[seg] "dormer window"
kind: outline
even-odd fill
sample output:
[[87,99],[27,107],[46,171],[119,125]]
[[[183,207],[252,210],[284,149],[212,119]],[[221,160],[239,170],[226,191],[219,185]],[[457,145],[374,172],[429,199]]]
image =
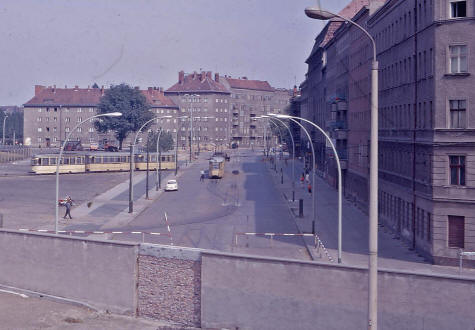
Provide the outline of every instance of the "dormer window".
[[467,17],[467,6],[466,1],[451,1],[450,4],[450,8],[451,18],[456,18]]

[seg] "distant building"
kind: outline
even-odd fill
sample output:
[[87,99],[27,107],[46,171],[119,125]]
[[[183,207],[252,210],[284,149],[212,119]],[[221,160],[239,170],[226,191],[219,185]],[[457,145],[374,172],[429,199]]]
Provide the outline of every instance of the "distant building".
[[[76,86],[72,88],[57,88],[53,86],[48,87],[35,85],[35,96],[24,105],[24,144],[39,147],[59,147],[60,143],[77,124],[87,118],[97,114],[97,107],[105,91],[104,88],[80,88]],[[74,141],[80,141],[86,149],[92,143],[115,143],[115,138],[113,132],[101,133],[96,131],[93,122],[85,122],[69,138]],[[178,112],[178,107],[169,99],[163,95],[163,90],[155,88],[150,88],[142,92],[150,105],[151,111],[157,114],[165,113],[175,116]],[[158,126],[163,126],[165,130],[172,131],[175,123],[174,119],[168,119],[154,124]],[[153,125],[149,131],[158,129]],[[124,144],[130,143],[130,136]]]
[[[165,91],[165,95],[170,98],[173,102],[179,106],[180,110],[179,116],[184,118],[180,118],[180,135],[179,142],[182,146],[189,145],[191,137],[191,132],[193,132],[193,144],[205,146],[210,146],[227,145],[229,140],[229,99],[230,93],[220,80],[219,74],[216,73],[213,78],[211,71],[196,72],[189,74],[185,74],[183,70],[178,73],[178,82]],[[190,129],[193,124],[193,131]]]
[[[472,31],[474,1],[457,1],[445,0],[436,4],[432,1],[360,1],[354,0],[340,13],[365,27],[375,39],[379,69],[379,220],[393,230],[396,236],[408,241],[418,252],[436,263],[455,263],[459,249],[475,251],[475,238],[470,233],[475,224],[475,164],[475,117],[470,115],[475,96],[474,83],[475,62],[469,59],[475,48],[475,41],[467,31]],[[353,25],[331,20],[317,37],[314,47],[308,60],[309,67],[306,79],[302,84],[301,114],[325,128],[336,145],[344,168],[343,182],[346,197],[366,209],[368,204],[370,105],[372,47],[367,37]],[[313,140],[320,157],[319,168],[330,183],[337,184],[336,167],[329,150],[321,137],[314,136]]]

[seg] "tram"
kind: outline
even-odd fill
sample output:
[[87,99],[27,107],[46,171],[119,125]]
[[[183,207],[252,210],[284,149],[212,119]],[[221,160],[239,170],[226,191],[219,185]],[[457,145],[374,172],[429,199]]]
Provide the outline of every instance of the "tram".
[[209,160],[209,174],[210,178],[221,178],[224,176],[224,172],[225,158],[220,156],[215,156]]
[[[107,152],[96,152],[74,153],[64,152],[61,161],[59,168],[59,173],[75,173],[98,172],[121,171],[129,171],[130,167],[130,153],[124,152],[117,152],[113,153]],[[33,156],[31,162],[32,167],[31,172],[35,174],[52,174],[56,173],[58,154],[43,154]],[[155,170],[160,167],[163,170],[170,170],[175,169],[175,153],[161,153],[161,164],[157,164],[157,155],[149,153],[149,170]],[[134,160],[134,170],[146,170],[147,166],[147,158],[145,153],[136,153]]]

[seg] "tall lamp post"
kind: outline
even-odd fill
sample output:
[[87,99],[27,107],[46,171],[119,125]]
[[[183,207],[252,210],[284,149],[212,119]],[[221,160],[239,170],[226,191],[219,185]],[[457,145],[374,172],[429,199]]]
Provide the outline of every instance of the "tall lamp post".
[[305,9],[305,14],[311,18],[321,20],[327,20],[337,17],[355,26],[363,32],[371,41],[373,48],[373,59],[371,69],[371,116],[370,147],[370,182],[369,205],[369,258],[368,271],[369,275],[368,316],[368,329],[372,330],[377,329],[377,299],[378,295],[377,288],[377,284],[378,232],[378,64],[376,50],[376,44],[374,39],[367,30],[355,22],[337,14],[321,9],[319,7],[309,7]]
[[187,94],[183,95],[186,97],[190,96],[191,97],[190,118],[190,151],[189,158],[190,164],[192,161],[192,153],[193,135],[193,98],[196,97],[199,99],[200,95],[198,94]]
[[279,122],[287,129],[291,138],[292,146],[292,201],[295,201],[295,143],[294,138],[289,126],[282,120],[276,117],[270,117],[266,115],[264,115],[255,118],[270,118]]
[[156,191],[158,191],[161,186],[161,149],[159,145],[160,143],[160,138],[162,133],[162,129],[161,126],[157,137],[156,150],[157,163],[156,178]]
[[173,117],[169,115],[165,115],[167,116],[155,117],[145,122],[139,129],[136,133],[135,136],[133,143],[130,147],[130,164],[129,185],[129,209],[128,213],[132,213],[133,211],[133,185],[134,163],[134,159],[135,155],[134,151],[138,136],[138,135],[142,130],[145,126],[154,120],[168,118],[169,118]]
[[56,189],[55,212],[55,233],[58,234],[59,212],[59,169],[64,148],[69,139],[71,135],[79,126],[88,121],[95,118],[102,117],[115,117],[122,116],[122,113],[118,112],[111,112],[113,113],[100,114],[89,117],[77,124],[68,134],[65,139],[65,140],[61,146],[59,155],[57,159],[56,170]]
[[321,132],[325,137],[327,141],[330,145],[334,153],[337,165],[338,173],[338,263],[341,263],[342,257],[342,197],[342,175],[340,159],[336,149],[332,141],[326,132],[320,127],[311,121],[300,117],[291,116],[287,115],[275,115],[276,117],[285,118],[290,118],[299,119],[311,125]]
[[3,131],[2,141],[2,145],[5,145],[5,128],[6,120],[8,117],[9,116],[5,114],[5,116],[3,120],[3,128],[2,133]]

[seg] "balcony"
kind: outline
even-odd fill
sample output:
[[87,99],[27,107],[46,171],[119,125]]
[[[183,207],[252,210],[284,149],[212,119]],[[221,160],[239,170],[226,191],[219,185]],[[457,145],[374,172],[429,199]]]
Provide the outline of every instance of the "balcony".
[[326,122],[327,128],[332,129],[347,129],[347,123],[346,121],[338,120],[330,120]]
[[336,140],[347,140],[348,138],[348,130],[346,129],[335,129],[334,132],[334,134],[332,134]]

